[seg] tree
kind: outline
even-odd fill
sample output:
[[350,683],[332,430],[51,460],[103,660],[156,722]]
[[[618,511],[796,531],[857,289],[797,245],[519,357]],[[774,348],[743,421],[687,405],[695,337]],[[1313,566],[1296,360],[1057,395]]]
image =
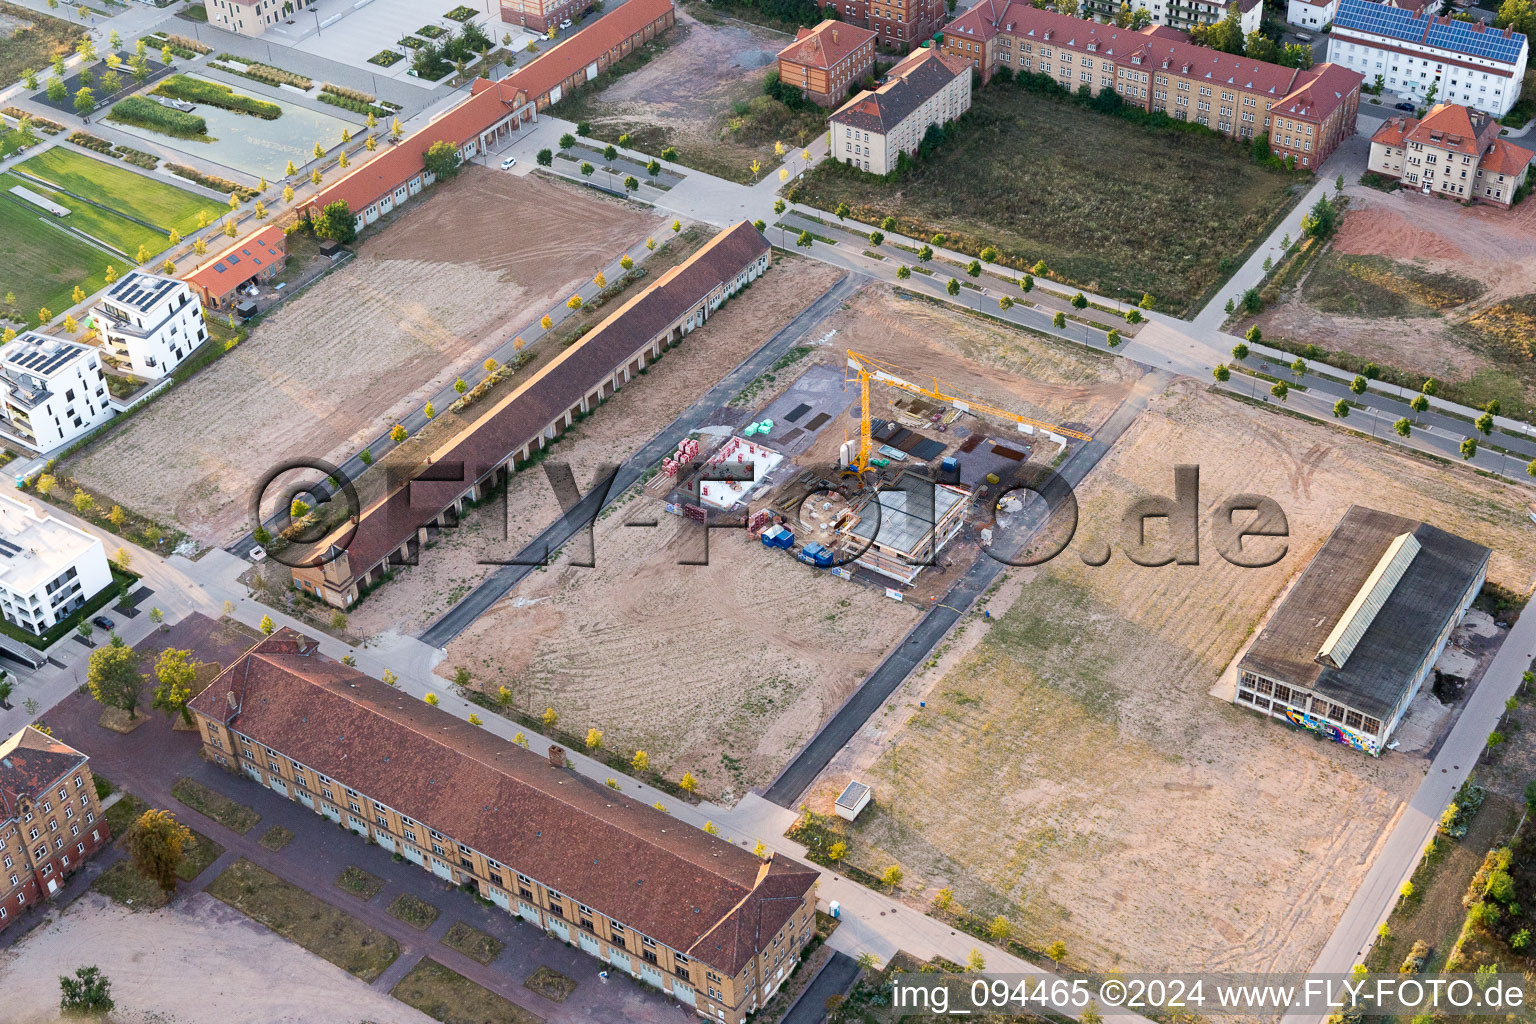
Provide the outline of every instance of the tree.
[[459,153],[452,143],[446,140],[439,140],[429,147],[423,158],[425,169],[441,181],[450,178],[459,170],[461,163]]
[[436,412],[434,404],[429,400],[424,406],[423,413],[426,419],[430,421],[435,418]]
[[109,96],[119,91],[122,87],[121,77],[116,70],[110,69],[103,74],[100,84],[104,93]]
[[610,163],[617,159],[618,153],[617,148],[611,144],[604,147],[603,154],[604,159]]
[[320,169],[317,168],[312,170],[310,176],[311,183],[317,186],[321,184],[323,179],[323,175]]
[[[653,158],[646,164],[646,170],[649,177],[654,181],[662,170],[660,162]],[[776,205],[782,202],[780,199]]]
[[633,258],[626,253],[620,257],[620,261],[619,261],[621,268],[627,271],[633,268],[634,264]]
[[375,152],[378,146],[376,135],[369,134],[365,141],[365,150],[368,152]]
[[960,285],[958,279],[950,278],[946,285],[946,292],[951,296],[955,296],[959,294],[960,290]]
[[1233,357],[1239,361],[1245,360],[1248,356],[1250,351],[1246,344],[1240,342],[1233,346],[1232,353]]
[[1345,400],[1341,398],[1336,401],[1332,410],[1333,414],[1336,418],[1345,419],[1349,415],[1350,409],[1349,403]]
[[1007,942],[1011,936],[1013,927],[1006,917],[997,914],[988,924],[986,928],[986,934],[989,940],[995,943],[1003,944]]
[[1531,0],[1504,0],[1500,7],[1494,20],[1495,27],[1500,28],[1511,27],[1517,32],[1530,36],[1536,33],[1536,7]]
[[890,865],[882,874],[881,879],[882,883],[890,891],[895,891],[900,885],[904,877],[902,869],[897,865]]
[[1404,438],[1411,437],[1411,424],[1405,417],[1397,420],[1393,425],[1394,431]]
[[264,615],[257,626],[264,636],[270,636],[275,632],[276,626],[270,615]]
[[326,205],[312,221],[314,231],[317,236],[333,240],[341,244],[348,244],[356,240],[356,220],[346,200],[338,200]]
[[1469,460],[1476,456],[1478,449],[1478,441],[1474,438],[1469,437],[1462,440],[1459,447],[1460,456],[1465,460]]
[[191,659],[191,651],[168,648],[161,652],[154,669],[156,685],[153,695],[152,706],[167,713],[168,717],[174,718],[179,715],[185,724],[192,725],[194,720],[187,705],[191,701],[199,665]]
[[1103,1024],[1103,1020],[1102,1016],[1098,1011],[1095,1002],[1090,1001],[1088,1005],[1079,1016],[1080,1024]]
[[295,191],[291,185],[285,185],[282,194],[282,198],[285,203],[292,203],[295,196]]
[[1361,375],[1356,375],[1350,383],[1349,388],[1352,393],[1356,395],[1361,395],[1368,389],[1369,383],[1367,379]]
[[685,772],[679,782],[679,787],[689,794],[696,792],[698,784],[696,778],[689,772]]
[[966,966],[967,973],[978,973],[986,969],[986,962],[979,949],[973,947],[967,957]]
[[68,94],[67,88],[63,80],[57,76],[49,79],[46,89],[46,94],[51,102],[58,103],[64,101]]
[[1117,348],[1122,340],[1121,332],[1117,329],[1111,328],[1106,332],[1106,343],[1112,349]]
[[1486,436],[1491,434],[1494,424],[1494,419],[1492,413],[1484,412],[1475,422],[1477,429]]
[[595,167],[589,162],[584,162],[580,163],[579,170],[584,177],[589,177],[595,172]]
[[88,663],[87,683],[90,694],[99,704],[125,712],[131,720],[135,718],[143,679],[139,671],[139,655],[114,634],[108,644],[92,652]]
[[1326,238],[1332,233],[1337,224],[1338,212],[1336,204],[1326,196],[1319,198],[1308,213],[1302,219],[1302,229],[1305,235],[1316,238]]
[[193,842],[192,832],[177,820],[171,811],[151,809],[144,812],[129,828],[124,843],[134,868],[145,879],[157,885],[168,895],[174,892],[178,879],[178,870],[183,862],[187,846]]
[[1231,377],[1230,369],[1224,364],[1218,364],[1212,371],[1214,377],[1218,382],[1225,383],[1229,381]]
[[1421,390],[1422,394],[1433,397],[1437,394],[1438,388],[1438,382],[1432,377],[1426,380]]
[[814,243],[814,238],[808,230],[803,230],[797,238],[796,245],[799,247],[803,247],[808,249],[812,247]]
[[1080,310],[1086,308],[1088,301],[1086,297],[1082,292],[1077,292],[1070,301],[1073,307]]
[[1279,56],[1278,43],[1256,30],[1249,33],[1244,41],[1242,52],[1248,57],[1269,63],[1276,63]]
[[845,857],[847,852],[847,843],[842,840],[836,840],[828,847],[827,854],[828,858],[835,862],[839,861]]
[[870,232],[868,236],[871,245],[877,247],[883,243],[885,236],[881,231],[876,230]]
[[999,298],[999,309],[1005,311],[1012,308],[1014,302],[1011,297],[1005,295]]
[[572,295],[566,302],[567,307],[574,311],[579,310],[582,305],[582,300],[579,295]]
[[350,166],[350,160],[347,154],[344,152],[339,155],[338,162],[338,168],[345,169]]
[[60,1007],[61,1013],[67,1016],[82,1015],[104,1015],[115,1009],[115,1003],[110,994],[111,983],[96,966],[84,966],[77,969],[73,976],[59,976],[61,994]]
[[628,175],[623,179],[623,184],[626,191],[632,193],[637,191],[640,183],[638,179],[632,175]]
[[1062,941],[1058,940],[1049,945],[1044,952],[1052,960],[1054,964],[1059,965],[1066,955],[1067,951],[1065,944]]
[[550,167],[553,161],[553,151],[547,147],[539,150],[536,156],[536,161],[539,166]]
[[909,279],[911,275],[911,270],[909,266],[904,264],[898,266],[896,273],[897,278],[902,280]]
[[1066,315],[1059,311],[1054,314],[1052,321],[1054,327],[1059,330],[1065,328],[1066,324]]
[[73,104],[76,111],[82,115],[90,112],[95,107],[94,92],[89,86],[82,86],[75,94]]
[[643,750],[636,750],[632,758],[631,765],[633,771],[638,772],[646,772],[650,770],[650,759],[648,753]]
[[1270,393],[1283,403],[1288,399],[1289,388],[1282,380],[1271,386]]
[[858,954],[855,959],[858,966],[861,970],[868,971],[873,971],[878,969],[881,963],[880,958],[871,952],[865,951]]
[[932,259],[934,252],[931,246],[924,244],[918,251],[917,255],[919,262],[926,262]]
[[1306,363],[1301,357],[1294,360],[1290,366],[1290,370],[1299,383],[1306,373],[1308,368]]

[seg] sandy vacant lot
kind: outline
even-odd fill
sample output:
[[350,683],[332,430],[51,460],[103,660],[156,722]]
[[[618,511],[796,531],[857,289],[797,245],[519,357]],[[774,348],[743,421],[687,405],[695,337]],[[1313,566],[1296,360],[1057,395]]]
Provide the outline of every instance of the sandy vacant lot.
[[187,532],[206,544],[226,543],[246,529],[250,486],[274,463],[300,455],[328,458],[348,455],[431,394],[561,297],[656,223],[654,217],[541,178],[512,176],[470,166],[464,173],[362,245],[356,258],[274,313],[243,345],[70,463],[70,474],[127,506],[158,515],[169,509]]
[[[1522,492],[1462,471],[1406,457],[1325,426],[1283,421],[1184,381],[1158,397],[1079,491],[1082,524],[1071,551],[1039,568],[1014,570],[991,601],[992,624],[973,620],[940,667],[915,686],[876,761],[850,766],[875,786],[879,807],[860,820],[850,857],[876,872],[899,862],[915,904],[950,884],[960,904],[985,917],[1005,913],[1036,948],[1062,939],[1075,962],[1103,969],[1304,970],[1331,930],[1388,826],[1423,775],[1423,759],[1400,754],[1369,759],[1217,700],[1207,693],[1284,585],[1302,568],[1351,501],[1426,520],[1495,547],[1490,579],[1526,590],[1536,569],[1536,530],[1524,516]],[[1076,553],[1099,539],[1120,547],[1119,518],[1136,497],[1172,493],[1172,465],[1199,464],[1203,515],[1236,491],[1265,493],[1283,505],[1291,528],[1290,552],[1272,569],[1238,569],[1219,557],[1206,529],[1198,567],[1137,568],[1118,549],[1106,567],[1089,568]],[[847,766],[820,779],[812,804],[825,811],[847,776]]]
[[[1344,351],[1416,374],[1474,384],[1474,398],[1500,397],[1507,405],[1536,404],[1536,341],[1502,336],[1485,313],[1495,308],[1494,322],[1505,317],[1503,304],[1512,302],[1528,316],[1536,313],[1536,205],[1523,203],[1510,212],[1482,206],[1469,207],[1412,192],[1385,193],[1355,184],[1346,188],[1351,206],[1333,244],[1334,255],[1379,258],[1382,265],[1369,267],[1357,290],[1363,297],[1360,309],[1349,311],[1316,301],[1307,282],[1257,319],[1265,334]],[[1470,301],[1422,305],[1423,289],[1392,274],[1387,260],[1432,279],[1464,278],[1480,287]],[[1396,305],[1397,295],[1408,299],[1392,313],[1378,304]]]
[[[714,314],[706,325],[602,406],[597,414],[581,422],[562,438],[552,457],[569,463],[583,493],[587,492],[599,464],[622,462],[834,283],[841,273],[819,262],[779,256],[769,273]],[[559,506],[542,468],[516,475],[509,484],[505,503],[491,503],[466,516],[459,529],[442,533],[416,566],[399,567],[390,583],[374,592],[350,615],[350,627],[367,635],[392,630],[419,632],[461,598],[496,567],[477,563],[482,559],[510,558],[561,514]]]
[[111,1019],[118,1024],[203,1024],[210,1021],[261,1021],[267,1024],[428,1024],[430,1018],[276,935],[202,892],[186,896],[164,911],[132,913],[93,893],[86,894],[11,950],[0,952],[0,976],[5,979],[5,1020],[11,1024],[49,1024],[60,1020],[58,975],[94,964],[110,979],[116,1007]]
[[[602,728],[610,750],[644,749],[671,778],[692,770],[708,793],[728,800],[769,781],[915,621],[921,604],[894,604],[878,589],[848,583],[719,530],[711,538],[708,566],[679,565],[680,558],[697,557],[697,534],[645,495],[598,523],[596,568],[558,566],[532,575],[448,648],[441,673],[465,666],[486,687],[510,686],[517,706],[536,713],[553,706],[568,731]],[[815,358],[841,363],[845,343],[933,372],[1012,407],[1052,414],[1072,409],[1096,423],[1123,389],[1121,364],[893,297],[885,286],[870,286],[812,330],[811,338],[826,346]],[[840,417],[825,425],[816,446],[842,440]],[[1038,397],[1038,406],[1011,395],[1013,388]],[[627,526],[635,520],[659,520],[654,528]]]

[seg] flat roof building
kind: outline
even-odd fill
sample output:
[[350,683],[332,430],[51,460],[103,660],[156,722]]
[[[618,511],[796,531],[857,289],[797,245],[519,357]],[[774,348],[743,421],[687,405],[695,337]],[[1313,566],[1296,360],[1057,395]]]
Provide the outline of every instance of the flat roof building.
[[937,557],[963,526],[970,495],[963,489],[935,482],[915,473],[908,472],[901,475],[893,486],[881,488],[872,499],[861,507],[848,522],[841,542],[848,552],[863,550],[856,560],[859,565],[904,584],[911,584]]
[[690,1006],[706,1019],[736,1024],[766,1004],[787,977],[814,928],[816,869],[775,854],[760,857],[565,767],[564,748],[552,747],[546,758],[320,654],[317,642],[286,627],[261,640],[220,674],[192,703],[207,758],[337,822],[453,884],[472,886],[481,897]]
[[1491,549],[1424,523],[1355,505],[1351,506],[1239,661],[1235,703],[1324,735],[1368,753],[1379,755],[1486,579]]
[[101,540],[93,535],[38,510],[23,500],[0,494],[0,612],[6,620],[41,636],[113,582]]
[[40,453],[54,451],[96,427],[113,415],[97,348],[28,330],[0,349],[0,381],[5,387],[0,399],[6,417],[0,423],[0,434]]
[[189,285],[174,278],[133,270],[115,282],[93,311],[93,324],[100,332],[104,348],[111,358],[123,364],[133,374],[151,380],[166,376],[209,338],[200,303]]

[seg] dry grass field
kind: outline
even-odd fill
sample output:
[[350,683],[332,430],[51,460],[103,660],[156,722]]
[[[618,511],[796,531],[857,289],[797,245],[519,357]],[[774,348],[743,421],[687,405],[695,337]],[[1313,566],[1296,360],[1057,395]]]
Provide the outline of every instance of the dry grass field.
[[[1423,777],[1423,760],[1397,753],[1375,760],[1233,707],[1207,693],[1287,582],[1302,568],[1351,501],[1426,520],[1494,547],[1490,579],[1526,591],[1536,570],[1536,530],[1525,516],[1523,492],[1450,467],[1413,459],[1325,426],[1285,421],[1183,381],[1158,397],[1080,489],[1081,521],[1072,549],[1043,567],[1014,570],[991,600],[992,623],[974,621],[900,709],[909,719],[880,750],[819,780],[810,803],[824,812],[850,769],[874,785],[878,807],[859,821],[849,858],[877,873],[893,862],[904,866],[909,894],[922,905],[942,886],[953,886],[957,902],[983,917],[1005,913],[1036,949],[1061,939],[1075,964],[1131,969],[1300,970],[1310,964],[1403,802]],[[1231,493],[1257,492],[1277,499],[1290,519],[1289,553],[1271,569],[1238,569],[1219,557],[1206,531],[1198,567],[1141,568],[1117,551],[1105,567],[1089,568],[1076,553],[1100,539],[1120,548],[1119,520],[1133,499],[1172,492],[1172,466],[1180,462],[1200,465],[1202,516]]]
[[[248,528],[248,489],[276,461],[302,455],[333,459],[353,452],[528,322],[659,222],[654,217],[573,187],[471,167],[361,246],[356,257],[265,319],[248,341],[70,462],[69,474],[123,504],[156,515],[172,513],[181,527],[204,544],[224,544]],[[539,231],[487,231],[486,212],[492,209],[509,223],[539,224]],[[552,251],[547,239],[562,240]]]
[[1508,411],[1536,407],[1536,205],[1525,202],[1510,211],[1462,205],[1411,192],[1386,193],[1353,184],[1346,189],[1351,205],[1331,248],[1293,291],[1256,320],[1267,336],[1344,352],[1421,378],[1434,376],[1450,388],[1441,393],[1478,407],[1497,397]]
[[[553,706],[563,728],[578,734],[600,727],[609,750],[646,749],[654,764],[674,779],[691,770],[709,795],[727,800],[768,782],[915,621],[919,606],[890,602],[879,589],[848,583],[735,535],[714,531],[706,567],[679,565],[681,558],[697,557],[697,534],[647,496],[631,500],[596,526],[596,568],[570,567],[567,559],[531,575],[452,644],[439,672],[448,677],[461,666],[491,692],[506,684],[517,707],[535,714]],[[939,375],[959,386],[1024,412],[1078,417],[1096,424],[1114,408],[1135,375],[1127,364],[895,296],[884,286],[870,286],[812,330],[825,346],[810,358],[841,365],[845,345]],[[853,420],[835,417],[802,461],[827,458]],[[625,526],[629,520],[660,520],[654,529]],[[602,431],[606,411],[580,429]],[[857,409],[857,391],[850,388],[847,401]]]

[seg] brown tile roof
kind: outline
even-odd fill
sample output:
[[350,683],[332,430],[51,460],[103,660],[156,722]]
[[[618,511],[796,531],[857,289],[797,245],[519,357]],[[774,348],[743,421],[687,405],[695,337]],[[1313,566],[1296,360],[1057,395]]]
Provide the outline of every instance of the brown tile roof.
[[[320,654],[313,641],[285,628],[255,645],[193,701],[193,708],[270,747],[650,937],[729,975],[736,975],[796,911],[819,877],[814,869],[778,855],[767,861],[574,772],[552,767],[547,759]],[[239,710],[228,710],[231,693]]]
[[1418,123],[1418,119],[1410,117],[1391,117],[1383,123],[1371,139],[1372,144],[1380,144],[1391,147],[1404,147],[1406,137]]
[[918,49],[898,63],[888,73],[886,79],[877,89],[862,91],[832,115],[830,121],[868,131],[889,132],[958,76],[970,74],[970,63],[941,52],[936,46]]
[[1479,166],[1484,173],[1491,173],[1518,176],[1526,170],[1536,153],[1503,139],[1496,139],[1483,156]]
[[286,252],[286,239],[282,228],[272,224],[236,242],[198,270],[182,276],[182,280],[191,286],[203,289],[211,294],[223,295],[254,278],[274,261],[281,259]]
[[1498,137],[1499,125],[1487,114],[1456,104],[1443,103],[1435,105],[1407,136],[1407,141],[1419,143],[1441,149],[1474,156],[1484,150],[1490,140]]
[[530,99],[536,100],[586,67],[627,39],[665,15],[672,6],[671,0],[626,0],[620,6],[585,26],[579,31],[508,76],[503,83],[524,91]]
[[0,744],[0,821],[16,816],[21,798],[37,799],[62,777],[86,763],[86,756],[67,744],[28,726]]
[[[504,398],[470,430],[430,456],[426,461],[450,479],[429,480],[423,477],[398,487],[364,511],[355,529],[346,525],[319,543],[321,548],[343,543],[355,579],[362,575],[437,515],[482,476],[533,439],[554,420],[613,373],[619,365],[659,332],[769,249],[768,243],[750,223],[744,221],[720,233],[683,263],[667,271]],[[446,468],[462,465],[462,474]]]
[[830,20],[823,21],[814,28],[800,28],[795,40],[779,51],[779,58],[798,64],[830,70],[865,44],[877,38],[877,32],[856,25]]

